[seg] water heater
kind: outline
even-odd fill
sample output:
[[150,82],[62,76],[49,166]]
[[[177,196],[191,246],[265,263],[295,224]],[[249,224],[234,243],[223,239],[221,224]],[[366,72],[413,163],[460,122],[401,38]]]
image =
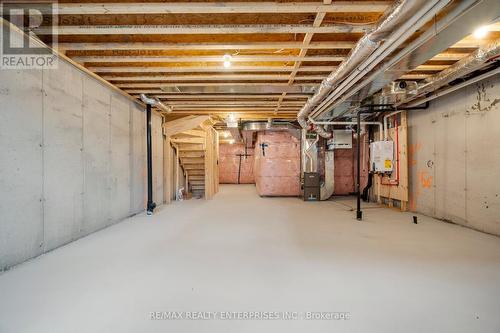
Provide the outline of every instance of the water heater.
[[375,141],[370,144],[370,169],[372,172],[383,173],[389,173],[393,171],[394,149],[394,141]]

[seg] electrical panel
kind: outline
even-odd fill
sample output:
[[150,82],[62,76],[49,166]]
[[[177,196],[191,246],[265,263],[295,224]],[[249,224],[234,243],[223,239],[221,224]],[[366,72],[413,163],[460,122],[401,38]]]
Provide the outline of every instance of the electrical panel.
[[375,141],[370,144],[370,171],[374,172],[383,173],[389,173],[393,171],[394,149],[394,141]]
[[337,149],[352,149],[352,131],[350,130],[334,130],[334,136],[333,138],[328,140],[327,144],[328,150]]

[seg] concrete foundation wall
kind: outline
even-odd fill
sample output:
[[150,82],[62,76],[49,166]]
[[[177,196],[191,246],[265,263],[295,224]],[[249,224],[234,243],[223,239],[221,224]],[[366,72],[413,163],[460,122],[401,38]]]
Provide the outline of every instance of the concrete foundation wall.
[[428,110],[414,111],[409,112],[409,153],[410,183],[410,210],[500,236],[500,146],[498,139],[500,135],[500,78],[496,77],[470,86],[433,101]]
[[[46,70],[1,70],[0,78],[0,271],[110,225],[143,210],[146,197],[145,179],[146,175],[145,113],[139,105],[61,59],[58,69]],[[159,204],[163,203],[163,155],[161,127],[161,117],[155,113],[153,117],[155,150],[155,201]]]

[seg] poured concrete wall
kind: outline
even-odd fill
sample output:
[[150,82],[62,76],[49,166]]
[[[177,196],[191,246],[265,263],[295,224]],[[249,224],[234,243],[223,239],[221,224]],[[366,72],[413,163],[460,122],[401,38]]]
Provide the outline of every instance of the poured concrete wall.
[[[0,271],[110,225],[143,210],[146,197],[145,184],[146,171],[145,114],[140,106],[67,62],[60,60],[58,69],[46,70],[0,70]],[[161,116],[153,115],[155,151],[155,201],[159,204],[163,203],[162,175],[163,152],[161,135]]]
[[428,110],[409,112],[409,148],[410,188],[410,210],[500,236],[500,104],[500,78],[497,77],[475,84],[433,101]]

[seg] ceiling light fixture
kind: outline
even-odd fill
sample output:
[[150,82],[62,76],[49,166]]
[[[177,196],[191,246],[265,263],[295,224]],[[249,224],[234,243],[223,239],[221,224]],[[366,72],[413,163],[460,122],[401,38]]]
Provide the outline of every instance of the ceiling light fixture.
[[225,54],[223,57],[223,62],[224,60],[223,64],[225,68],[227,68],[231,67],[231,56],[229,54]]
[[487,26],[482,26],[478,28],[473,32],[473,36],[477,39],[481,39],[485,37],[488,33],[488,29]]

